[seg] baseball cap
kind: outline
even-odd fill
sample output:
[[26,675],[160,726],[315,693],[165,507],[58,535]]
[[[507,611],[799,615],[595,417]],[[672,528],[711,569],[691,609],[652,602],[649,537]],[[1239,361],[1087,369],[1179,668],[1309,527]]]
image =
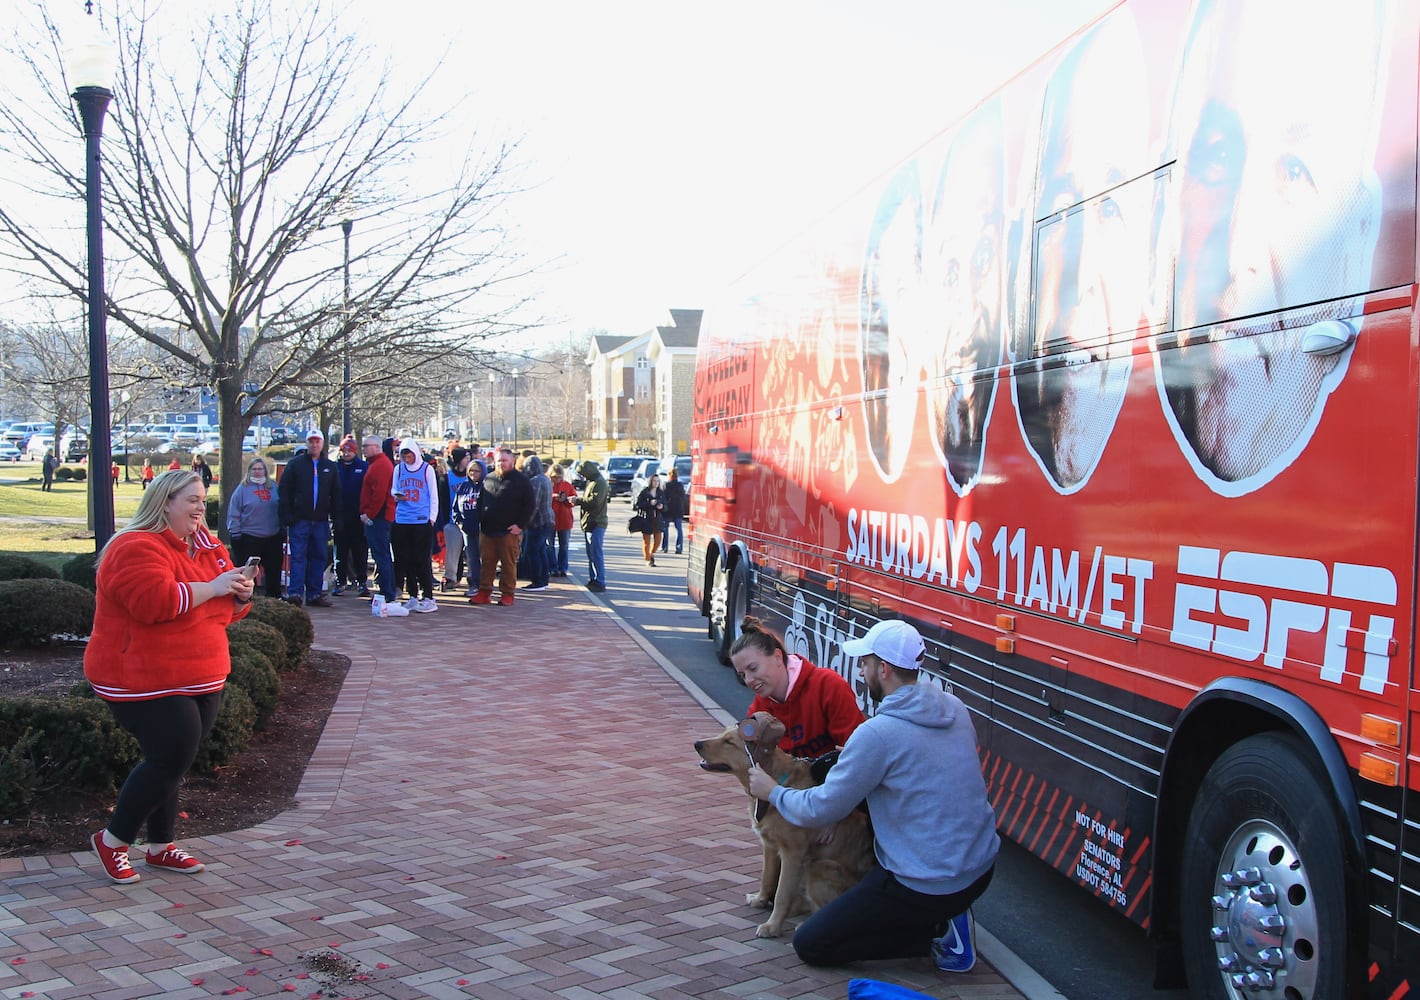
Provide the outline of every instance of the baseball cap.
[[906,622],[895,620],[878,621],[862,638],[846,641],[841,647],[847,656],[858,657],[872,653],[890,665],[904,669],[915,670],[920,669],[925,653],[925,644],[916,629]]
[[322,432],[318,430],[311,430],[306,436],[306,441],[317,440],[324,442],[325,438]]

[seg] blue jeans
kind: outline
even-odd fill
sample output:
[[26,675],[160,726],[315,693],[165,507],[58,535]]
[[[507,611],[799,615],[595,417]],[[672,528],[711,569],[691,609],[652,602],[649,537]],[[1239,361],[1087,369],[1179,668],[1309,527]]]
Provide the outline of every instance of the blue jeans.
[[288,596],[312,599],[322,594],[324,572],[329,560],[330,521],[326,520],[297,520],[289,527],[288,540],[290,551],[289,567]]
[[524,537],[524,544],[527,557],[529,574],[533,586],[547,586],[551,569],[550,546],[552,529],[544,525],[528,527]]
[[668,551],[670,531],[670,526],[674,524],[676,535],[675,552],[679,554],[683,549],[683,518],[678,517],[674,518],[666,518],[662,535],[661,552]]
[[556,572],[561,576],[565,577],[568,573],[570,539],[571,529],[559,529],[555,531],[556,543],[556,551],[555,560]]
[[931,941],[944,933],[948,922],[968,909],[990,884],[994,868],[963,890],[946,895],[929,895],[907,888],[875,862],[858,884],[819,910],[796,929],[791,943],[804,964],[837,966],[868,959],[892,959],[930,955]]
[[376,587],[388,603],[394,601],[396,596],[391,544],[391,522],[381,519],[374,520],[365,527],[365,535],[375,567]]
[[584,532],[584,537],[589,567],[589,574],[590,580],[605,585],[606,581],[603,545],[606,530],[605,526],[600,526]]
[[481,575],[481,542],[480,533],[476,530],[470,533],[465,531],[464,535],[465,543],[464,549],[469,595],[473,594],[479,587]]

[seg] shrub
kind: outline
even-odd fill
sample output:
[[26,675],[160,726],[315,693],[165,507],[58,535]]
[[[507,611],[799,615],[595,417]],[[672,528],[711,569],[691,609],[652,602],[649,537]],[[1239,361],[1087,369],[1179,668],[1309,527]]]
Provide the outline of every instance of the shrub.
[[113,792],[140,758],[138,742],[115,722],[106,704],[95,697],[83,698],[28,698],[0,700],[0,747],[13,749],[30,733],[34,736],[28,755],[34,770],[35,786],[41,788],[61,787],[94,792]]
[[231,672],[228,678],[227,691],[235,687],[242,689],[251,700],[254,711],[253,728],[258,731],[265,728],[278,703],[280,694],[280,682],[276,667],[268,657],[250,648],[241,648],[233,651],[231,661]]
[[247,620],[254,620],[274,627],[286,641],[286,653],[284,663],[278,665],[281,670],[296,670],[305,660],[314,641],[314,630],[307,612],[278,599],[265,597],[255,597]]
[[0,580],[39,579],[60,579],[60,574],[51,567],[28,556],[9,553],[0,553]]
[[221,504],[220,499],[210,498],[205,500],[205,520],[207,528],[214,533],[219,529],[220,521],[220,510]]
[[80,586],[62,580],[32,579],[0,581],[0,646],[43,646],[55,635],[83,636],[92,633],[95,607],[94,594]]
[[212,731],[200,746],[192,770],[202,773],[209,773],[228,764],[249,745],[257,713],[252,701],[243,688],[234,684],[224,688],[221,709]]
[[74,474],[74,470],[68,467],[61,466],[54,471],[54,479],[58,481],[69,481],[73,479]]
[[227,629],[229,648],[233,656],[241,649],[249,649],[261,654],[278,670],[286,667],[287,655],[287,643],[281,632],[271,625],[255,619],[250,616],[233,623]]
[[82,482],[87,480],[87,470],[83,467],[76,467],[72,472],[73,480],[76,482]]
[[96,553],[88,552],[75,555],[62,564],[60,574],[63,580],[83,587],[92,593],[96,591],[96,574],[95,565],[97,557]]
[[0,745],[0,819],[7,821],[27,815],[39,784],[38,777],[31,756],[32,748],[38,736],[28,728],[12,746]]

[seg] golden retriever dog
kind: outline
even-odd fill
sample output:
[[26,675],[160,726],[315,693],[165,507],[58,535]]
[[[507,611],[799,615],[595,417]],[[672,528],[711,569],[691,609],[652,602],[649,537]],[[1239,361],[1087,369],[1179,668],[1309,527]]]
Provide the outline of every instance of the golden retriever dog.
[[[811,913],[855,885],[871,866],[873,845],[866,815],[856,810],[836,825],[825,844],[822,830],[793,826],[771,806],[750,797],[751,825],[763,845],[763,865],[758,892],[747,895],[747,902],[756,908],[772,909],[768,920],[757,927],[756,938],[779,937],[788,917]],[[704,771],[732,773],[748,793],[748,775],[751,756],[756,765],[787,787],[802,788],[815,786],[809,761],[790,756],[776,746],[786,731],[780,722],[762,711],[711,739],[699,740],[694,744]]]

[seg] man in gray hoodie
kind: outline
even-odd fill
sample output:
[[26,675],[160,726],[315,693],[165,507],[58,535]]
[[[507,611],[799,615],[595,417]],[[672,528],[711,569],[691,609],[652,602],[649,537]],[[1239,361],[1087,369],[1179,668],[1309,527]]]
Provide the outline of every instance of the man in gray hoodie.
[[855,887],[815,913],[794,934],[793,947],[808,965],[838,965],[855,961],[933,955],[940,970],[966,972],[975,964],[975,951],[969,906],[984,892],[991,879],[1000,842],[981,771],[974,728],[964,703],[930,683],[917,683],[926,648],[918,632],[905,621],[881,621],[862,638],[843,643],[843,653],[859,658],[859,669],[878,712],[852,733],[822,785],[806,789],[786,789],[757,767],[750,775],[751,794],[773,805],[791,824],[819,828],[838,822],[866,798],[873,825],[876,864]]

